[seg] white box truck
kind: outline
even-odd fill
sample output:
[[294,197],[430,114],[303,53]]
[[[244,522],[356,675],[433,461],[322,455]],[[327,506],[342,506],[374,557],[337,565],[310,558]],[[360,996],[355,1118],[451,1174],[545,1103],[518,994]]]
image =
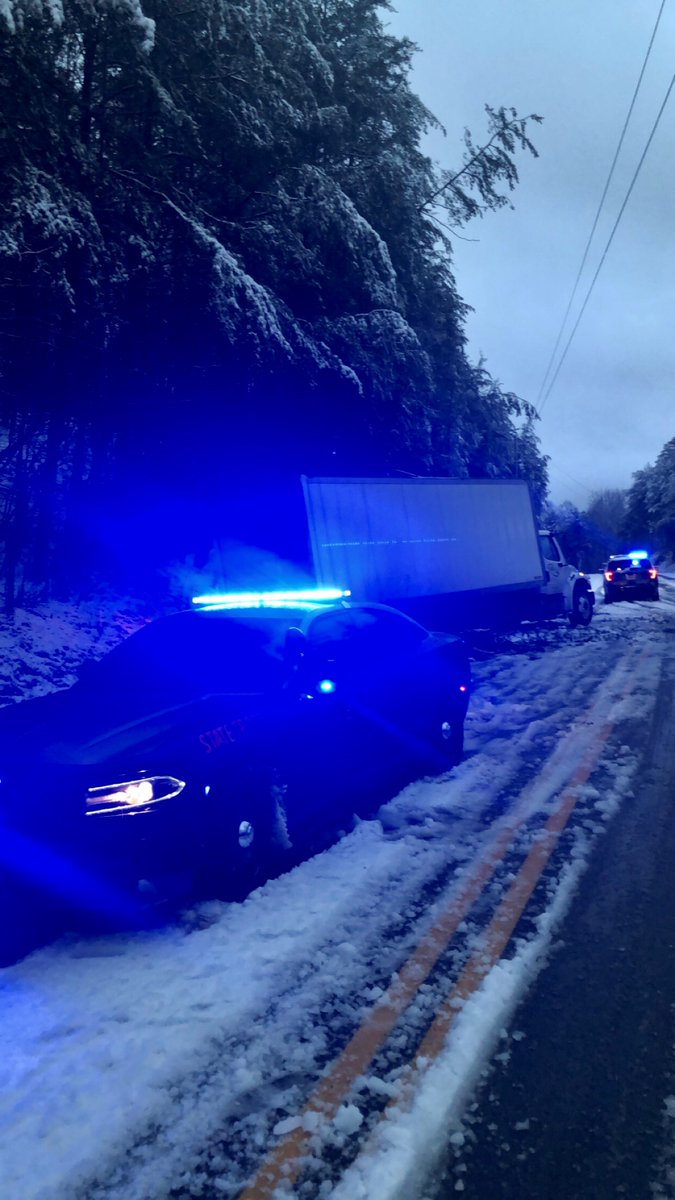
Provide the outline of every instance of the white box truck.
[[593,615],[594,595],[587,578],[566,562],[555,535],[537,528],[528,484],[517,480],[461,480],[442,478],[302,478],[310,541],[317,582],[347,588],[356,598],[390,603],[444,628],[508,625],[518,620],[567,615],[572,625],[588,625]]

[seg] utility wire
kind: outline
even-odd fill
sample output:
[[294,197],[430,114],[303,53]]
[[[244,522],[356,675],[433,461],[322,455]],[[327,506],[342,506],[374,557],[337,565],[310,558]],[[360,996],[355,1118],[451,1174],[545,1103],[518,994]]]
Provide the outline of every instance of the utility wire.
[[670,82],[658,113],[624,199],[599,263],[585,297],[581,308],[554,373],[538,411],[540,415],[546,402],[550,395],[566,357],[589,300],[594,287],[611,245],[655,134],[675,83],[675,73]]
[[630,104],[595,216],[576,277],[558,333],[539,391],[535,408],[539,407],[563,334],[577,291],[583,271],[619,156],[642,82],[666,1],[662,0],[661,4]]
[[574,477],[567,471],[552,462],[551,462],[548,467],[557,474],[563,476],[583,489],[590,495],[598,488],[593,488]]

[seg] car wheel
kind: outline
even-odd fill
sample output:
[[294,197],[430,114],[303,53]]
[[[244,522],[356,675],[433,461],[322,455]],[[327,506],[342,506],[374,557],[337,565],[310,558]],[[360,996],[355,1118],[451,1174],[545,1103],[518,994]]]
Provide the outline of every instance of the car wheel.
[[658,601],[659,599],[659,589],[657,588],[650,593],[650,597],[652,601]]
[[610,590],[605,590],[604,595],[604,602],[607,606],[613,602],[613,595],[608,591]]
[[426,725],[425,752],[419,766],[423,772],[439,774],[457,765],[462,760],[464,744],[464,718],[449,711],[449,707],[437,708]]
[[[34,940],[28,937],[25,931],[2,927],[0,934],[0,968],[10,966],[21,960],[36,947]],[[3,914],[3,926],[6,920],[11,920],[7,914]]]
[[572,610],[569,615],[570,624],[573,626],[588,626],[591,621],[593,613],[593,603],[589,591],[585,588],[577,588],[573,596],[573,603]]
[[209,836],[205,851],[205,860],[198,891],[207,896],[230,900],[242,899],[278,870],[279,865],[290,850],[284,801],[285,788],[277,771],[267,771],[227,780],[213,790],[211,819],[208,823]]
[[20,960],[37,947],[45,940],[34,922],[31,903],[31,898],[23,888],[11,878],[4,874],[0,878],[0,967],[9,966]]
[[445,720],[441,722],[440,736],[441,746],[447,757],[450,765],[458,765],[462,760],[464,748],[464,721],[458,719],[454,721]]

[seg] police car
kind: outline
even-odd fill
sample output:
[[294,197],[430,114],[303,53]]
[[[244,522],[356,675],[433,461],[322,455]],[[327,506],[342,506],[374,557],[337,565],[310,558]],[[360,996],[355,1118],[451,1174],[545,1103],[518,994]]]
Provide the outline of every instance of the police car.
[[340,829],[355,811],[373,809],[416,775],[442,771],[460,760],[471,670],[463,642],[448,635],[431,633],[395,608],[355,603],[334,588],[303,591],[197,596],[191,610],[158,619],[134,634],[97,663],[86,664],[77,683],[67,690],[0,710],[0,904],[3,923],[0,944],[6,962],[23,950],[27,931],[46,916],[69,922],[85,913],[97,923],[124,925],[152,902],[193,896],[239,896],[322,831]]
[[605,605],[624,598],[645,598],[653,600],[659,600],[658,571],[649,558],[646,551],[640,550],[623,555],[614,555],[610,557],[604,569],[603,576],[604,599]]

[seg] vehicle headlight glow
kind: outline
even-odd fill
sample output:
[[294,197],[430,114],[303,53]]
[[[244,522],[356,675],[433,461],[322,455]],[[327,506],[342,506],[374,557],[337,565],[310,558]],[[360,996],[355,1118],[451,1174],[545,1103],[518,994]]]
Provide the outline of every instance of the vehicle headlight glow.
[[179,794],[185,786],[184,781],[168,776],[151,776],[87,789],[87,815],[125,813],[143,810],[156,803],[173,797]]

